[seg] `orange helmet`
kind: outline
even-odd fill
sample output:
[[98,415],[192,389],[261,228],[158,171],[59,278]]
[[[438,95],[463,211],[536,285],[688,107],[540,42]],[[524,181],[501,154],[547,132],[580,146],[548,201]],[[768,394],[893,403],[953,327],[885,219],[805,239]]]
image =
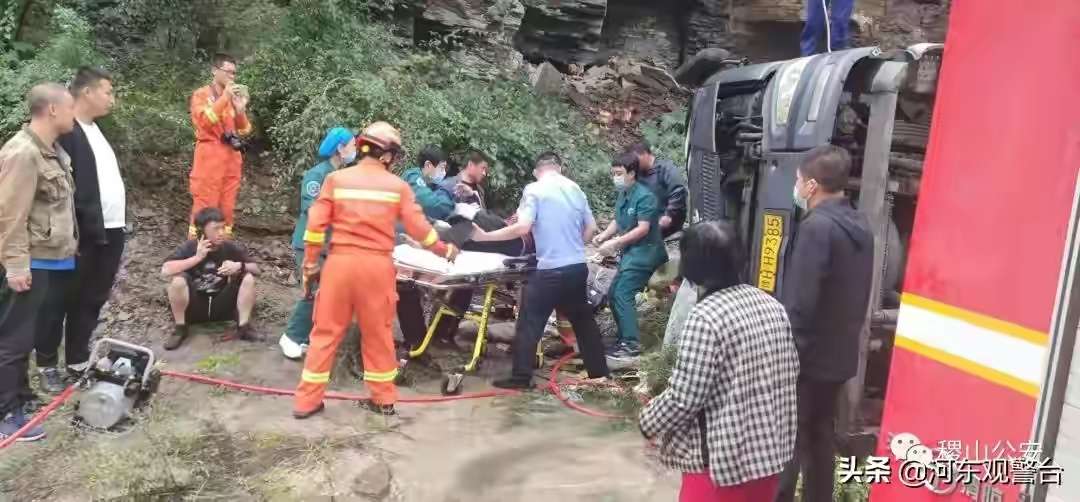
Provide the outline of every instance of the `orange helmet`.
[[380,150],[384,152],[395,153],[400,151],[401,147],[401,135],[397,128],[386,122],[382,121],[378,121],[367,126],[356,139],[358,149],[361,155],[368,154],[374,149]]

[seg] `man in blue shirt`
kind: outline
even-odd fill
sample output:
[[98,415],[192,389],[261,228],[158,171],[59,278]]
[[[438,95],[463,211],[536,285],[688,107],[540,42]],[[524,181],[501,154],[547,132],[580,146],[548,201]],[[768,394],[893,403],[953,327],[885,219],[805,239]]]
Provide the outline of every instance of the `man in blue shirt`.
[[[321,191],[322,183],[330,172],[353,163],[357,157],[357,152],[353,134],[343,126],[330,129],[320,145],[318,154],[322,161],[305,172],[301,183],[300,206],[299,214],[292,238],[297,278],[300,278],[305,245],[303,238],[307,225],[307,212]],[[288,322],[286,331],[278,341],[284,357],[295,360],[302,357],[307,348],[309,336],[312,328],[313,299],[305,296],[298,301]]]
[[598,229],[585,195],[578,185],[561,174],[561,161],[558,155],[547,151],[538,157],[533,171],[537,181],[526,186],[517,214],[518,222],[490,233],[477,228],[472,239],[476,241],[500,241],[519,238],[532,232],[537,253],[537,270],[529,274],[525,287],[513,347],[513,369],[510,377],[492,382],[497,388],[527,389],[532,387],[535,349],[543,334],[546,323],[555,309],[567,317],[577,336],[581,354],[590,378],[608,377],[608,370],[600,333],[587,300],[588,268],[586,264],[585,244]]

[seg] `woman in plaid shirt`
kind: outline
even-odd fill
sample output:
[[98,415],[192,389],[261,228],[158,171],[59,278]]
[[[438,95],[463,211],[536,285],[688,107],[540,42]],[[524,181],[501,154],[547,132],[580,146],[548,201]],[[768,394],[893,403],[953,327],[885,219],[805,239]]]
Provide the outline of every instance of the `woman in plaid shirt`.
[[776,299],[740,279],[744,263],[734,225],[722,222],[705,222],[691,227],[681,240],[681,276],[698,286],[699,300],[687,320],[680,342],[677,361],[667,389],[648,404],[640,418],[641,433],[659,443],[662,463],[683,473],[680,501],[718,501],[761,502],[774,498],[781,472],[794,453],[796,434],[796,387],[799,368],[798,356],[785,310]]

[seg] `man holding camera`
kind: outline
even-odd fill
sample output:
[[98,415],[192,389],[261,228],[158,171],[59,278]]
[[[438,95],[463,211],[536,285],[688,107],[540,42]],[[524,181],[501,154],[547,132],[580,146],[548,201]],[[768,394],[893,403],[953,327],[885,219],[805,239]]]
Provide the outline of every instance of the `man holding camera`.
[[241,181],[243,137],[251,132],[251,125],[245,112],[249,99],[246,87],[234,83],[237,67],[234,58],[223,54],[216,54],[212,60],[212,83],[195,91],[190,101],[190,112],[196,136],[193,166],[190,176],[190,188],[193,199],[192,224],[189,228],[189,238],[193,238],[197,230],[194,224],[194,215],[204,208],[219,207],[225,217],[225,233],[231,236],[234,219],[234,208]]

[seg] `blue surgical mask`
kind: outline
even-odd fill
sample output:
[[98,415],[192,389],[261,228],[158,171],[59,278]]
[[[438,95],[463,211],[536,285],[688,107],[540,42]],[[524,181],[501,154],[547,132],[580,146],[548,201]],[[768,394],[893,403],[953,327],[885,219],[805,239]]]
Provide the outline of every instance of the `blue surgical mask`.
[[438,183],[442,182],[445,178],[446,174],[446,170],[444,168],[440,168],[435,170],[431,177],[431,181],[434,183]]
[[352,153],[346,156],[342,157],[343,164],[347,166],[350,165],[356,160],[357,156],[357,152],[353,151]]

